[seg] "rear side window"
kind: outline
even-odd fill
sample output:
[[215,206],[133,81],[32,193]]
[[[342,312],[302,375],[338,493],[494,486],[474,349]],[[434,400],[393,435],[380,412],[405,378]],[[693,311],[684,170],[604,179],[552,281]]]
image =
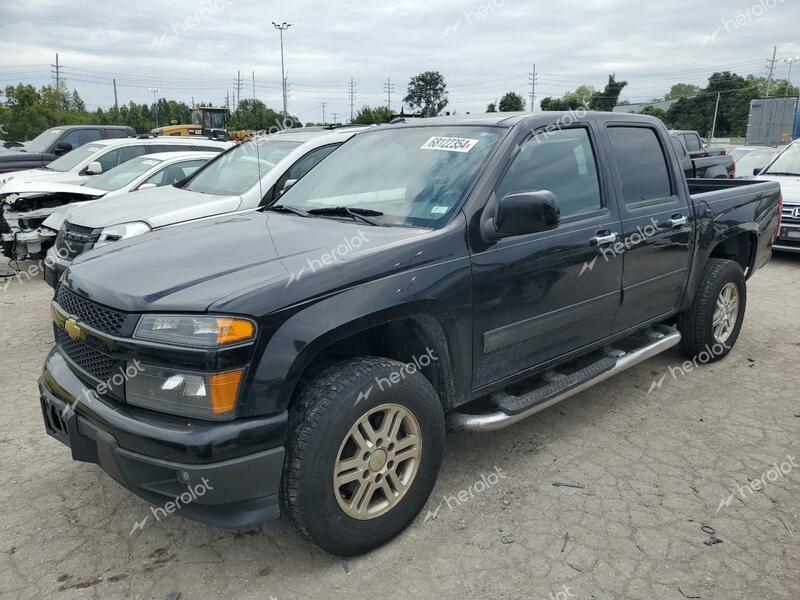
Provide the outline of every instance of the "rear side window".
[[125,138],[132,137],[129,131],[121,129],[106,129],[106,134],[107,138],[112,139]]
[[679,158],[684,158],[687,152],[683,144],[678,136],[671,136],[671,141],[674,149]]
[[649,200],[672,198],[672,187],[665,156],[655,130],[648,127],[611,127],[608,131],[617,168],[622,184],[623,198],[627,205]]
[[562,219],[598,210],[603,206],[594,152],[587,131],[583,129],[565,129],[551,132],[541,133],[529,140],[515,158],[496,190],[498,199],[511,193],[549,191],[555,194]]
[[701,143],[699,137],[693,134],[684,134],[684,140],[686,144],[688,151],[691,152],[698,151],[702,149]]
[[184,152],[192,149],[190,146],[177,144],[155,144],[150,146],[150,153],[173,152],[180,151]]

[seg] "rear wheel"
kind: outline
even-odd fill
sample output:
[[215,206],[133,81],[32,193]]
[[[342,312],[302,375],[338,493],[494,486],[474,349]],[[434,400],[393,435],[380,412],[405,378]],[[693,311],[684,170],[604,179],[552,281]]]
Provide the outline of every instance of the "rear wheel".
[[330,553],[344,556],[361,554],[385,543],[401,532],[417,515],[427,500],[435,482],[443,455],[445,431],[443,412],[438,397],[427,379],[408,365],[384,358],[358,358],[336,365],[321,374],[300,392],[290,416],[290,437],[282,485],[282,501],[284,510],[300,534]]
[[703,362],[713,362],[726,356],[733,348],[738,338],[744,318],[746,306],[746,283],[744,274],[739,264],[733,261],[721,259],[710,259],[703,274],[692,306],[678,318],[678,326],[682,335],[681,349],[692,358],[698,357]]

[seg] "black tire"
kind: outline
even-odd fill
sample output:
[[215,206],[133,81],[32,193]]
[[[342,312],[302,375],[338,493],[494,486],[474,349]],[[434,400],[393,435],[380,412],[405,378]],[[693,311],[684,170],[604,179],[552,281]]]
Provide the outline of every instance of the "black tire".
[[[290,409],[289,438],[281,488],[283,510],[302,537],[311,541],[327,552],[339,556],[352,556],[365,553],[391,540],[410,524],[425,504],[434,486],[443,457],[445,438],[444,414],[438,397],[427,378],[397,361],[384,358],[363,357],[349,360],[330,367],[302,388]],[[333,483],[334,469],[343,443],[351,429],[367,413],[385,405],[399,405],[411,413],[419,427],[422,448],[415,475],[396,505],[383,514],[363,521],[348,515],[340,505]],[[404,377],[390,385],[377,386],[376,378],[388,379],[394,373],[402,373]]]
[[[682,336],[681,349],[689,358],[697,358],[704,363],[714,362],[727,356],[734,347],[739,335],[745,314],[747,294],[745,277],[740,265],[733,261],[722,259],[709,259],[700,281],[693,304],[678,318],[678,327]],[[721,344],[715,337],[713,327],[714,314],[717,301],[723,288],[732,282],[738,290],[738,316],[729,337]]]

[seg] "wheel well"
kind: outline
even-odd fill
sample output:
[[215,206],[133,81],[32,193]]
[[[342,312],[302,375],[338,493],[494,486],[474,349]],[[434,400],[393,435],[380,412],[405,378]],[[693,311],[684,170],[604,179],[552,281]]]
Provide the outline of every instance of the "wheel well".
[[718,258],[730,260],[738,263],[746,274],[749,274],[755,258],[756,241],[755,236],[751,233],[741,233],[723,240],[711,251],[710,258]]
[[[446,336],[438,322],[433,317],[415,316],[387,322],[351,335],[332,344],[316,355],[303,372],[300,381],[300,385],[314,378],[324,370],[334,364],[350,358],[362,356],[373,356],[393,359],[406,364],[414,363],[419,366],[420,373],[427,378],[438,395],[445,411],[454,405],[455,392],[452,368]],[[426,355],[430,356],[432,360],[419,360]]]

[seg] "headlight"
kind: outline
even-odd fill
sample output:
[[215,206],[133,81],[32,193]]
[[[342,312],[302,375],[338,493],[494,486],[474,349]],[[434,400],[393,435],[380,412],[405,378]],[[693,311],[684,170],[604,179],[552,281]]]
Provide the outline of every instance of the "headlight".
[[107,227],[102,230],[98,240],[94,247],[99,247],[110,243],[137,236],[150,232],[151,230],[150,226],[143,222],[131,222]]
[[209,420],[228,420],[234,418],[238,393],[244,369],[213,374],[179,370],[144,364],[140,364],[135,375],[126,380],[126,399],[129,404],[156,411],[185,417]]
[[256,332],[256,326],[254,322],[248,319],[229,317],[181,315],[143,315],[138,323],[134,333],[134,338],[174,345],[205,348],[214,348],[253,340]]

